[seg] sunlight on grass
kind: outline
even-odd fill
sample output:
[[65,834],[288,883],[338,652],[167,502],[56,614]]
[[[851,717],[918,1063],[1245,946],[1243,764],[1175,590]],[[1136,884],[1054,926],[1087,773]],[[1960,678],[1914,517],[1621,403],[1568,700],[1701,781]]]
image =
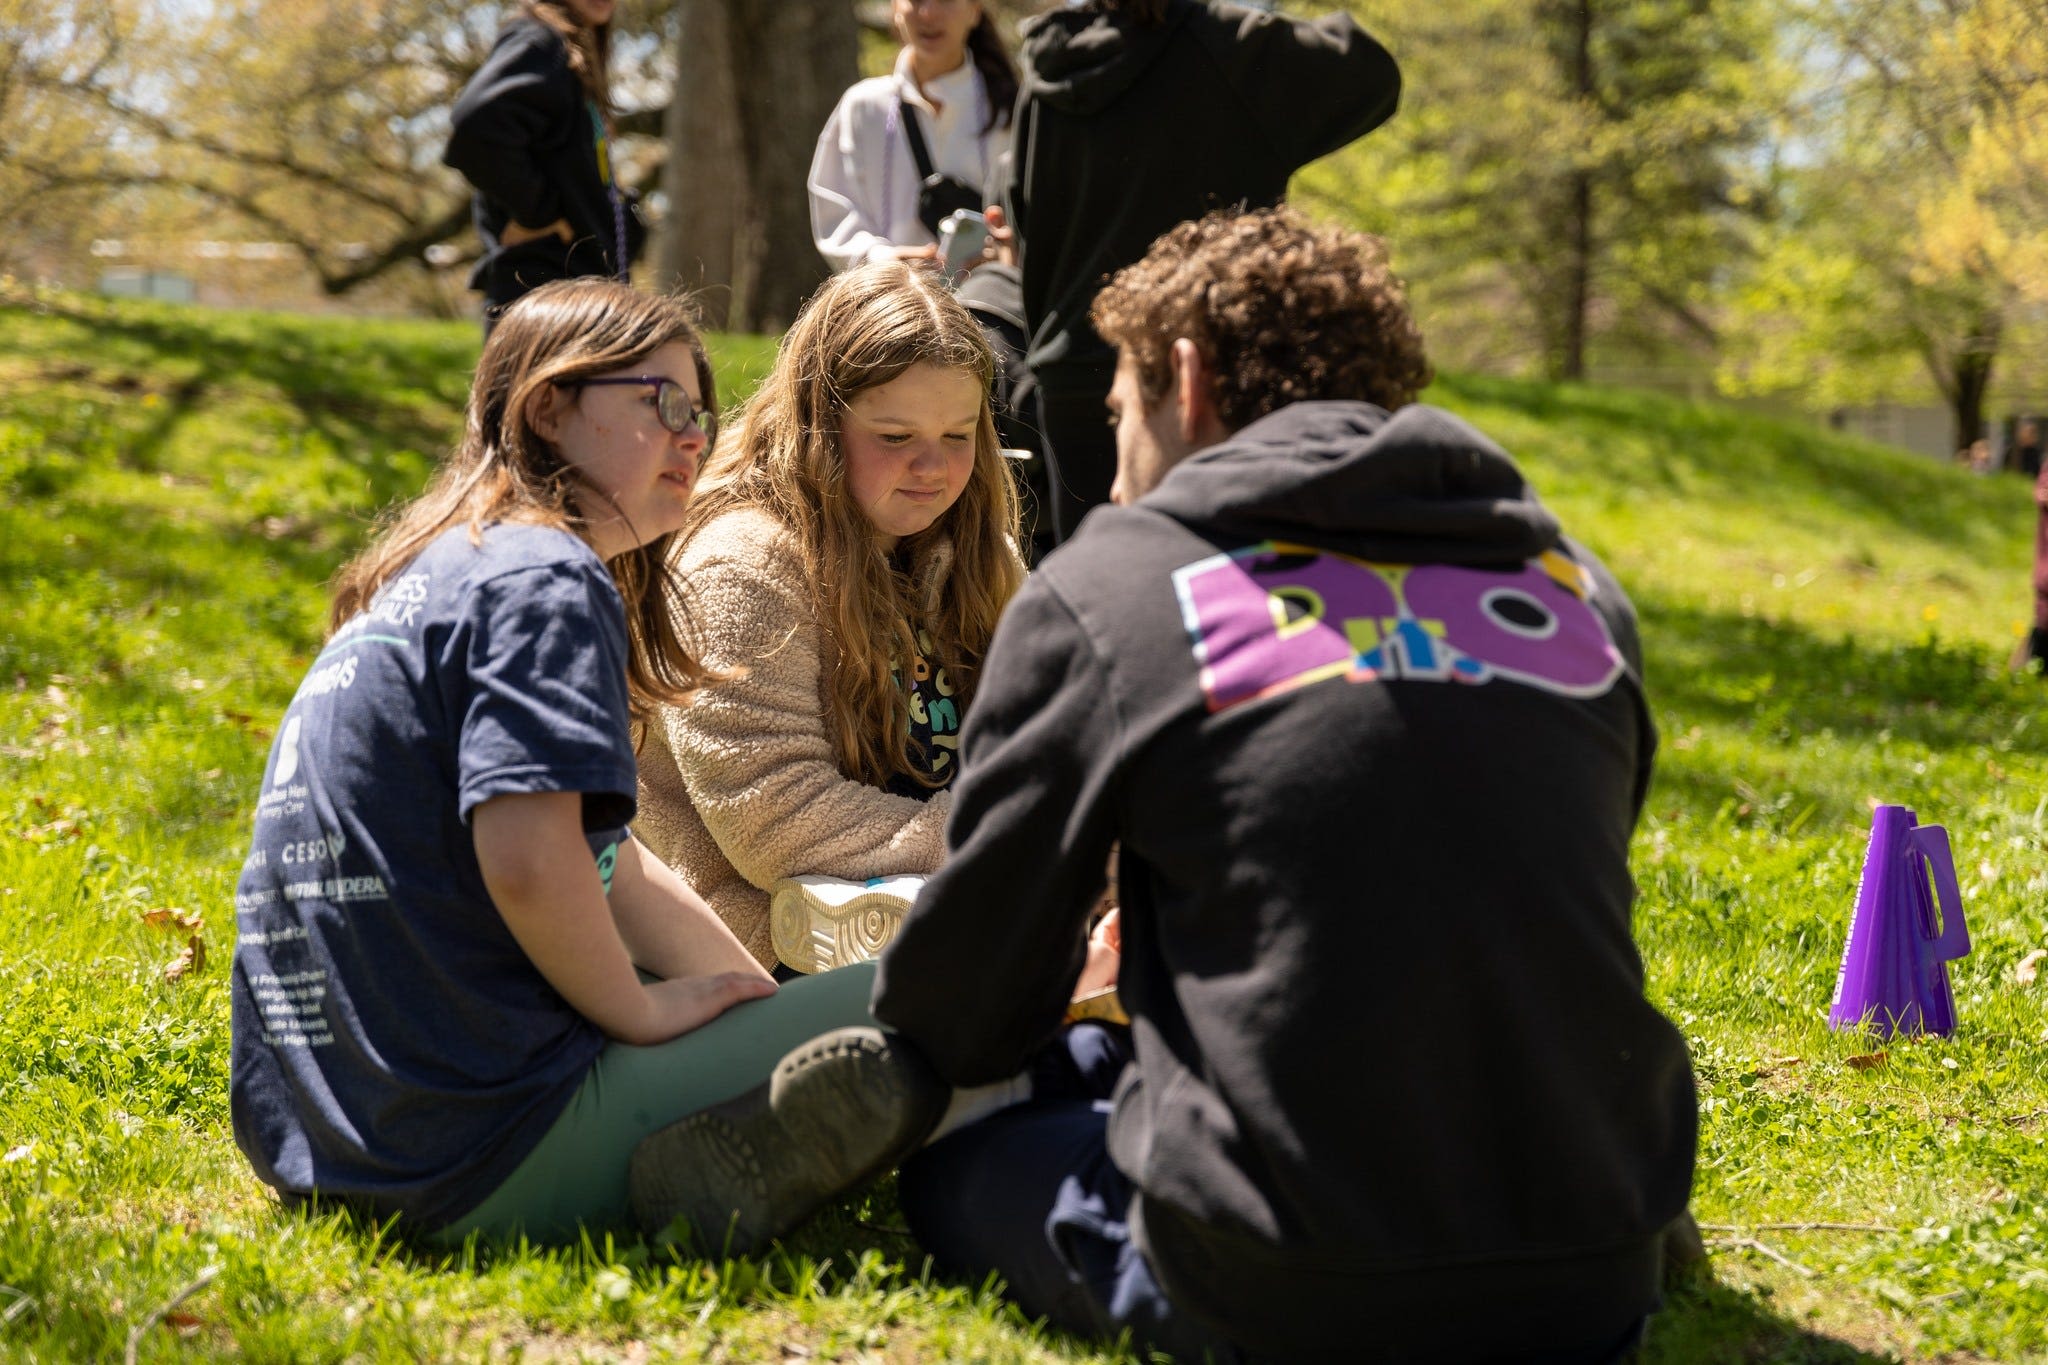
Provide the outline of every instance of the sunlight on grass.
[[[387,504],[416,490],[456,430],[477,341],[469,325],[240,315],[61,298],[0,309],[0,912],[10,927],[0,986],[0,1357],[118,1359],[134,1327],[216,1265],[220,1273],[138,1342],[141,1360],[203,1355],[266,1359],[785,1358],[1117,1360],[1027,1324],[991,1288],[932,1275],[883,1185],[757,1261],[708,1261],[634,1239],[426,1256],[341,1218],[282,1214],[246,1171],[228,1135],[226,990],[231,888],[270,731],[319,638],[325,581]],[[1513,451],[1570,531],[1610,561],[1638,603],[1662,754],[1635,852],[1640,936],[1652,994],[1687,1034],[1701,1083],[1703,1125],[1696,1209],[1717,1249],[1717,1283],[1685,1289],[1654,1325],[1647,1360],[2025,1359],[2047,1354],[2048,1022],[2015,966],[2048,940],[2048,816],[2042,680],[2003,671],[2026,600],[2032,506],[2018,480],[1978,479],[1900,453],[1719,409],[1598,388],[1450,377],[1431,393]],[[1955,965],[1956,1038],[1882,1046],[1823,1026],[1874,801],[1904,802],[1951,831],[1976,951]],[[759,338],[713,339],[727,404],[766,373],[773,347]],[[186,937],[143,921],[162,906],[203,915],[204,968],[166,980]]]

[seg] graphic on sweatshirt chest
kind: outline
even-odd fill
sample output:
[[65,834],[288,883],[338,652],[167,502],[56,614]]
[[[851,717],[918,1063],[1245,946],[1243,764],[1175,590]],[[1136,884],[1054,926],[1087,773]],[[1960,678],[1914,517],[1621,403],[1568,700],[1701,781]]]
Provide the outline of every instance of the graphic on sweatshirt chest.
[[1592,697],[1609,691],[1625,667],[1606,622],[1591,604],[1595,584],[1583,567],[1554,550],[1511,570],[1373,563],[1305,546],[1266,542],[1198,561],[1173,572],[1174,583],[1210,712],[1331,678],[1356,683],[1405,680],[1479,684],[1504,679],[1570,697]]
[[[909,750],[913,763],[943,787],[950,784],[962,717],[949,671],[930,661],[935,646],[927,631],[913,626],[918,651],[911,656],[907,688],[909,705]],[[903,793],[927,797],[932,789],[913,783],[914,791]],[[901,667],[894,671],[899,686],[906,684]]]

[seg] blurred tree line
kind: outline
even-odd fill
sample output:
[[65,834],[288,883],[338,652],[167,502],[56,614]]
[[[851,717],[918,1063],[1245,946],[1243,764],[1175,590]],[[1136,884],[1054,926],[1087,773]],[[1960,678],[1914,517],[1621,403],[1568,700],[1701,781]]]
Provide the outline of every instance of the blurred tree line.
[[[1959,445],[1976,434],[1996,380],[2019,394],[2045,379],[2041,309],[2048,292],[2048,0],[1345,0],[1403,63],[1402,112],[1381,132],[1304,172],[1294,192],[1307,207],[1387,234],[1443,364],[1580,378],[1592,371],[1687,368],[1736,393],[1790,392],[1819,407],[1933,387],[1953,411]],[[0,0],[0,268],[29,249],[81,251],[85,240],[204,233],[284,244],[321,291],[397,290],[462,268],[473,251],[464,186],[437,164],[449,103],[488,50],[505,5],[444,0]],[[886,5],[869,0],[626,0],[614,25],[626,173],[664,213],[667,226],[648,268],[655,281],[702,289],[722,322],[763,331],[785,324],[824,269],[810,247],[803,181],[816,131],[845,84],[887,62]],[[1007,26],[1038,6],[1028,0],[990,5]],[[1337,6],[1282,0],[1289,13]]]

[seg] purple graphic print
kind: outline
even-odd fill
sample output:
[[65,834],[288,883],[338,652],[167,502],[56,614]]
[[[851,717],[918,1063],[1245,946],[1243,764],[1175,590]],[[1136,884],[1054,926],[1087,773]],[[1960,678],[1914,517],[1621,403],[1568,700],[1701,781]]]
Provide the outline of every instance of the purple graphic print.
[[1588,604],[1594,585],[1582,567],[1554,550],[1509,572],[1453,566],[1375,564],[1306,547],[1269,542],[1185,565],[1173,577],[1211,711],[1338,676],[1355,683],[1399,679],[1480,683],[1502,679],[1573,697],[1600,696],[1622,673],[1623,661],[1601,615]]

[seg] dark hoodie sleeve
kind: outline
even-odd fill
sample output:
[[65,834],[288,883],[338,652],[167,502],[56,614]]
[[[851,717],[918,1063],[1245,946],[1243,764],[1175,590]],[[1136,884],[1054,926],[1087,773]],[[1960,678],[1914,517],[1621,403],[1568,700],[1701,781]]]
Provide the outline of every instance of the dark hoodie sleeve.
[[544,153],[560,145],[564,133],[581,116],[576,97],[577,88],[562,42],[542,24],[532,21],[509,27],[456,101],[444,163],[460,172],[485,197],[502,205],[517,223],[540,229],[566,216],[566,206]]
[[1121,727],[1106,688],[1106,670],[1068,608],[1041,576],[1034,576],[1003,614],[963,736],[962,763],[947,831],[949,854],[880,961],[873,1015],[915,1042],[949,1083],[977,1085],[1013,1075],[1057,1028],[1084,962],[1086,918],[1104,886],[1106,862],[1115,833],[1113,814]]
[[1392,55],[1346,14],[1332,14],[1314,20],[1294,19],[1258,11],[1230,12],[1238,21],[1235,28],[1203,26],[1205,34],[1229,34],[1229,41],[1213,52],[1269,142],[1290,165],[1298,167],[1347,145],[1385,122],[1395,111],[1400,91],[1400,75]]
[[1564,551],[1586,567],[1595,581],[1595,608],[1601,612],[1620,651],[1637,700],[1639,737],[1637,766],[1632,792],[1632,818],[1639,820],[1651,780],[1658,738],[1647,696],[1644,675],[1644,659],[1636,614],[1620,583],[1602,561],[1568,537],[1563,542]]

